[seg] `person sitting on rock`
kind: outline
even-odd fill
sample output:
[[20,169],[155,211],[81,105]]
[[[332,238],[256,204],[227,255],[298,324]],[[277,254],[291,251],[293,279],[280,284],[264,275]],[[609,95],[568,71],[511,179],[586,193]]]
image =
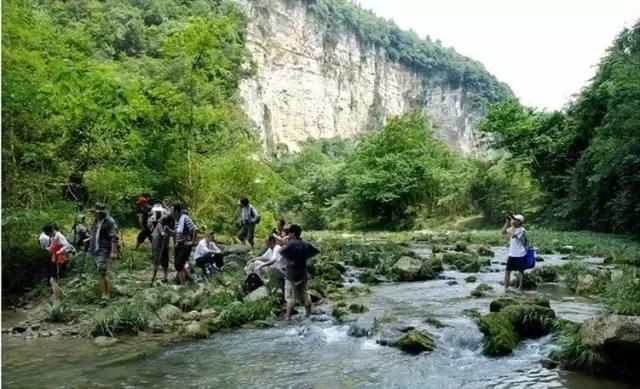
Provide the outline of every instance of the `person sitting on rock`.
[[526,262],[525,260],[527,252],[526,245],[526,231],[522,225],[524,221],[524,216],[519,214],[508,218],[501,232],[510,238],[504,283],[505,291],[509,290],[510,276],[512,271],[519,271],[519,290],[522,290],[524,278],[524,271],[526,267]]
[[282,249],[280,253],[287,261],[285,287],[285,299],[287,304],[286,309],[285,320],[291,320],[291,316],[296,302],[300,302],[304,304],[307,317],[311,314],[311,300],[307,288],[308,279],[307,266],[307,261],[312,257],[318,254],[319,250],[309,243],[301,239],[302,229],[299,225],[290,225],[289,240],[291,241]]
[[50,243],[47,248],[50,253],[50,259],[48,265],[48,270],[49,282],[51,286],[53,295],[55,299],[59,299],[62,295],[62,291],[59,285],[59,280],[65,269],[69,258],[69,255],[74,252],[74,248],[67,240],[64,235],[60,232],[55,224],[46,224],[42,230],[44,234],[50,238]]
[[271,251],[271,257],[265,262],[258,262],[253,271],[260,274],[261,269],[268,267],[269,268],[267,273],[268,277],[267,287],[272,291],[277,289],[284,293],[284,289],[286,269],[287,262],[280,254],[282,247],[278,244],[275,235],[271,235],[267,238],[266,243],[268,248],[267,252]]
[[201,268],[205,276],[208,277],[220,270],[224,265],[224,261],[222,251],[219,249],[214,240],[214,232],[208,232],[203,239],[200,240],[194,252],[194,255],[196,266]]

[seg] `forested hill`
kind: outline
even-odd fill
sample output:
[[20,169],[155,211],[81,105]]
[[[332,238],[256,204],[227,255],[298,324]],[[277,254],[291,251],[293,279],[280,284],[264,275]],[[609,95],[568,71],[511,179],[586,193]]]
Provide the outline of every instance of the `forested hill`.
[[478,152],[475,123],[486,112],[487,104],[512,96],[510,89],[494,77],[479,63],[427,37],[423,39],[413,32],[401,30],[398,26],[346,0],[279,0],[259,1],[239,0],[248,18],[247,46],[256,65],[256,74],[239,84],[244,107],[266,148],[272,151],[282,144],[297,150],[299,143],[311,138],[350,137],[382,127],[388,118],[405,113],[412,109],[419,109],[428,114],[437,136],[456,149],[469,154]]

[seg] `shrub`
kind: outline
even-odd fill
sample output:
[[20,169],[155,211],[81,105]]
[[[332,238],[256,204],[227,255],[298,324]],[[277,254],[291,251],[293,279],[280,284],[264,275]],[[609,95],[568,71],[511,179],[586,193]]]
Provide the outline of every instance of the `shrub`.
[[616,279],[615,282],[609,283],[604,294],[604,302],[613,312],[624,315],[640,315],[640,278],[636,269],[629,267],[622,268],[622,276]]
[[48,308],[48,315],[47,320],[52,322],[65,323],[69,321],[73,318],[73,312],[65,302],[55,302],[57,303],[50,304]]
[[579,330],[581,326],[574,326],[573,328],[568,327],[559,335],[557,343],[558,349],[552,351],[550,357],[555,360],[559,361],[562,367],[570,370],[581,371],[594,374],[600,372],[606,361],[600,353],[583,344],[581,338]]
[[120,303],[112,305],[98,313],[93,321],[93,327],[92,334],[97,335],[114,336],[114,334],[121,332],[131,332],[136,333],[147,328],[150,322],[155,314],[147,304],[132,301],[124,303]]

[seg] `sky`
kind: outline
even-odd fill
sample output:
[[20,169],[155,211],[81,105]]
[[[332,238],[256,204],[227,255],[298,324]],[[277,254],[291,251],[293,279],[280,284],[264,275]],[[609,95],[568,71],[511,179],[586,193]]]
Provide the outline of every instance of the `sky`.
[[562,109],[570,99],[586,85],[595,73],[597,65],[619,32],[625,27],[631,27],[640,17],[640,0],[464,0],[354,0],[359,4],[388,19],[393,19],[402,29],[414,29],[422,38],[429,34],[433,40],[440,39],[444,46],[454,48],[460,53],[479,61],[500,80],[508,84],[523,104],[547,110]]

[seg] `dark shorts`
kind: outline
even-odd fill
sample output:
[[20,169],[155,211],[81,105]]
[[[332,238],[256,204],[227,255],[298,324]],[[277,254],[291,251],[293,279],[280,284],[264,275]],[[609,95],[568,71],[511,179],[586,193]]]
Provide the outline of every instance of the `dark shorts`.
[[178,243],[175,248],[175,257],[174,266],[177,272],[178,271],[184,270],[185,266],[189,259],[191,252],[192,245],[186,245],[182,243]]
[[217,254],[210,255],[206,255],[202,257],[196,259],[196,266],[203,268],[207,264],[215,264],[219,269],[223,267],[224,263],[223,256],[222,254],[215,253]]
[[526,268],[526,263],[525,256],[521,257],[508,257],[506,268],[506,270],[511,271],[524,271]]
[[48,264],[48,277],[51,278],[58,278],[63,276],[66,270],[67,261],[62,263],[57,267],[55,262],[49,261]]
[[240,228],[239,235],[238,233],[238,238],[242,241],[247,240],[252,246],[254,242],[255,224],[251,223],[244,223]]

